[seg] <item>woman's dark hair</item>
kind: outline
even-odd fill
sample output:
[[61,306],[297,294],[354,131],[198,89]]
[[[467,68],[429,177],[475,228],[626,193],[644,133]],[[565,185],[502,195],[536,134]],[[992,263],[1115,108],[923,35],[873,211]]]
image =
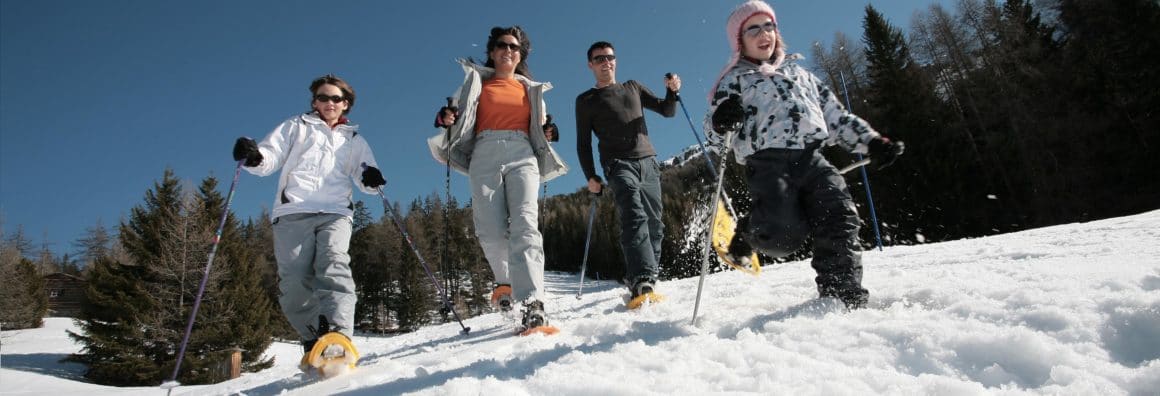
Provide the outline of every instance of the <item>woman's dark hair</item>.
[[509,27],[494,27],[491,29],[486,47],[485,62],[484,66],[494,68],[495,64],[490,55],[495,48],[496,44],[501,36],[510,35],[514,37],[520,44],[520,51],[521,57],[520,61],[516,66],[514,72],[530,79],[531,75],[527,65],[527,61],[531,48],[530,40],[525,32],[517,25]]
[[327,75],[317,78],[310,83],[311,100],[311,104],[313,107],[313,98],[317,93],[317,91],[322,85],[327,84],[333,85],[339,88],[343,93],[343,95],[347,102],[348,106],[346,110],[344,110],[343,115],[347,115],[354,106],[356,97],[354,90],[349,84],[340,78],[332,74],[327,74]]

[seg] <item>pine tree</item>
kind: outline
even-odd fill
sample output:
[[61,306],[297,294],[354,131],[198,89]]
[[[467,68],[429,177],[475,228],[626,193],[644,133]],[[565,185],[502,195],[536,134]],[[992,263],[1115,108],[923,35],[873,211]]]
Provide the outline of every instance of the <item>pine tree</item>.
[[85,304],[76,321],[79,332],[68,331],[69,337],[83,346],[81,352],[69,356],[67,360],[85,364],[87,369],[84,375],[87,379],[100,384],[115,386],[154,385],[160,383],[163,374],[157,363],[158,345],[147,333],[147,329],[141,325],[147,315],[156,310],[156,300],[149,298],[149,294],[140,280],[146,276],[146,269],[140,266],[126,265],[103,258],[98,260],[89,268]]
[[18,236],[15,240],[5,241],[0,244],[0,279],[0,327],[6,330],[28,328],[36,328],[42,326],[42,319],[48,311],[48,304],[44,278],[38,272],[37,265],[21,255],[19,247],[22,243]]
[[[83,332],[71,335],[85,347],[70,359],[88,365],[86,377],[98,383],[116,385],[151,385],[159,383],[171,374],[188,319],[200,289],[207,258],[224,205],[223,198],[215,191],[216,179],[204,180],[197,194],[185,197],[172,170],[166,170],[162,179],[146,192],[144,204],[134,207],[128,221],[121,223],[120,241],[134,264],[119,263],[107,258],[100,259],[90,273],[88,299],[77,322]],[[186,384],[205,383],[213,379],[212,367],[223,359],[230,348],[241,346],[246,369],[255,370],[270,366],[271,361],[259,359],[270,342],[270,304],[261,286],[261,278],[253,259],[241,240],[236,221],[230,216],[227,220],[214,264],[205,283],[202,303],[189,340],[178,381]]]
[[[235,217],[230,212],[227,216],[222,232],[217,255],[215,259],[214,270],[225,274],[221,287],[216,295],[203,297],[214,303],[206,306],[206,316],[215,318],[211,321],[200,317],[199,320],[206,320],[204,331],[208,337],[207,343],[213,346],[207,349],[211,353],[219,353],[235,347],[243,349],[242,360],[244,370],[253,372],[273,366],[273,358],[262,359],[262,355],[271,344],[276,325],[272,318],[277,314],[262,285],[262,274],[259,265],[261,253],[253,250],[245,242]],[[216,228],[225,206],[224,197],[216,191],[217,183],[216,178],[210,177],[203,180],[195,200],[195,212],[190,214],[205,227]]]

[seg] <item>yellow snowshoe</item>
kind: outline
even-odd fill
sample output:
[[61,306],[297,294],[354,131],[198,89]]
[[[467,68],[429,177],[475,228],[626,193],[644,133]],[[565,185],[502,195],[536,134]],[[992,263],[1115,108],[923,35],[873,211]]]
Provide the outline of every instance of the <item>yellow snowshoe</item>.
[[309,368],[313,368],[326,379],[348,372],[355,367],[360,357],[359,353],[347,336],[339,332],[328,332],[318,339],[311,350],[303,357],[302,364]]
[[759,260],[756,252],[750,256],[748,266],[741,263],[736,263],[731,259],[728,253],[729,245],[733,238],[736,225],[734,219],[725,208],[723,201],[718,200],[717,211],[713,224],[711,241],[712,247],[717,253],[722,262],[737,270],[756,276],[760,274],[761,268]]

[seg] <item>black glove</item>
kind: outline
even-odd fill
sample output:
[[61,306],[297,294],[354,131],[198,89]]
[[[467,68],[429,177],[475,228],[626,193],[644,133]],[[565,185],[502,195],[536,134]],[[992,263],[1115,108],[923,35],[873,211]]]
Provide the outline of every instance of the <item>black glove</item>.
[[449,97],[447,99],[447,105],[440,108],[435,118],[434,125],[436,128],[443,127],[447,127],[451,126],[443,123],[443,118],[448,114],[454,114],[458,116],[458,107],[454,105],[453,98]]
[[712,116],[713,129],[717,133],[722,135],[728,132],[736,132],[740,129],[745,117],[745,112],[741,105],[740,97],[735,94],[719,104]]
[[882,169],[893,164],[899,155],[903,154],[905,147],[904,142],[893,142],[889,139],[883,136],[879,136],[871,140],[868,144],[868,148],[869,154],[874,163],[878,164],[875,169]]
[[245,160],[244,166],[253,167],[260,165],[262,163],[263,157],[259,151],[255,141],[246,137],[240,137],[237,140],[233,149],[233,157],[235,161]]
[[367,166],[362,173],[362,182],[364,186],[371,188],[377,188],[386,184],[386,181],[383,177],[379,169],[373,166]]
[[559,139],[559,131],[556,125],[552,120],[552,116],[548,113],[546,122],[543,126],[543,130],[548,141],[553,142],[557,142]]

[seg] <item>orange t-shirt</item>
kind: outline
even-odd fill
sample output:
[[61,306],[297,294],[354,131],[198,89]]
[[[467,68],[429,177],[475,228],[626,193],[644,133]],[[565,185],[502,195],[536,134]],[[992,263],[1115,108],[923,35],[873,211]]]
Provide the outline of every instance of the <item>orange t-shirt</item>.
[[518,130],[527,133],[530,124],[531,108],[524,85],[519,80],[513,79],[494,78],[483,82],[481,94],[477,108],[477,116],[474,129],[475,134],[487,130]]

